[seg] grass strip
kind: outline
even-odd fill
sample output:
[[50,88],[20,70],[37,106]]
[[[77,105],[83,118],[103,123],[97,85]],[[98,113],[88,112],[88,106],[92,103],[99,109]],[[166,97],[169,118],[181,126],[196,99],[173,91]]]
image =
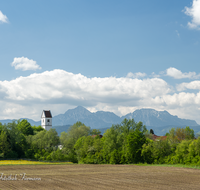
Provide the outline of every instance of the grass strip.
[[195,164],[191,165],[179,164],[145,164],[141,163],[139,164],[135,164],[133,165],[144,166],[155,166],[170,167],[176,167],[185,168],[200,169],[200,166],[198,165],[193,165]]
[[0,160],[0,165],[55,165],[70,164],[74,164],[71,162],[48,162],[36,161],[20,160]]

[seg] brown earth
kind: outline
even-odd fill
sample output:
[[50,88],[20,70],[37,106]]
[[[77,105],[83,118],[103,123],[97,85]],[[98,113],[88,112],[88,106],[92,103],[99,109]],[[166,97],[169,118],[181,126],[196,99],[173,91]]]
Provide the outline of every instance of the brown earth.
[[[72,165],[20,165],[0,166],[0,189],[3,190],[14,190],[12,189],[23,190],[27,189],[56,190],[62,189],[71,190],[92,190],[101,189],[108,190],[112,189],[119,190],[133,189],[142,190],[147,189],[152,190],[156,189],[163,190],[168,189],[172,190],[191,189],[200,189],[200,170],[195,169],[179,168],[172,167],[152,166],[121,165],[81,165],[76,164]],[[1,180],[7,178],[12,174],[11,179],[17,174],[16,178],[17,180]],[[26,178],[41,178],[41,180],[23,180]],[[22,181],[22,176],[19,175],[25,173],[26,173],[25,177]]]

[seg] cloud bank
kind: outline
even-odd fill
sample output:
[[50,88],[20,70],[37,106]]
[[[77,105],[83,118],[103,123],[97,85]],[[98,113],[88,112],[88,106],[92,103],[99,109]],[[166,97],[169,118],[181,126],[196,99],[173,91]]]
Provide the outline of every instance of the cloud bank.
[[22,71],[30,70],[34,70],[41,69],[41,67],[36,63],[37,62],[31,59],[29,59],[25,57],[17,57],[19,58],[14,58],[14,60],[11,64],[11,66],[15,67],[16,70],[24,70]]
[[200,85],[199,81],[186,84],[186,83],[179,84],[177,88],[177,92],[164,80],[160,78],[145,78],[141,79],[137,78],[119,77],[107,77],[103,78],[97,77],[90,78],[80,74],[75,74],[63,70],[57,69],[51,71],[47,71],[40,73],[35,73],[25,77],[19,77],[13,80],[7,81],[0,81],[0,108],[1,118],[11,118],[24,117],[39,120],[42,109],[51,109],[54,115],[62,113],[69,109],[80,105],[85,107],[91,111],[99,111],[97,110],[111,111],[120,116],[141,108],[152,108],[158,110],[166,110],[173,114],[183,118],[194,119],[198,122],[200,112],[199,108],[200,104],[200,92],[194,93],[184,92],[184,90],[189,88],[200,89]]
[[0,10],[0,22],[4,23],[8,23],[8,19],[6,15],[4,15]]
[[188,23],[189,28],[193,29],[197,29],[200,30],[200,0],[193,0],[192,6],[190,7],[185,7],[184,12],[184,13],[192,18],[192,20],[193,21],[189,22]]
[[170,89],[167,83],[163,80],[158,78],[146,79],[142,80],[138,79],[133,79],[124,77],[118,78],[114,77],[98,78],[97,77],[91,78],[87,78],[86,76],[79,74],[75,74],[62,70],[56,69],[58,70],[48,71],[38,74],[32,74],[27,77],[19,77],[14,80],[10,81],[0,81],[0,88],[1,92],[4,92],[4,99],[11,101],[38,101],[47,102],[57,100],[61,103],[66,103],[66,101],[69,105],[72,101],[74,105],[81,103],[88,102],[88,105],[95,105],[99,103],[108,103],[108,104],[112,102],[116,104],[134,104],[134,102],[139,100],[143,98],[153,97],[159,95],[170,92]]

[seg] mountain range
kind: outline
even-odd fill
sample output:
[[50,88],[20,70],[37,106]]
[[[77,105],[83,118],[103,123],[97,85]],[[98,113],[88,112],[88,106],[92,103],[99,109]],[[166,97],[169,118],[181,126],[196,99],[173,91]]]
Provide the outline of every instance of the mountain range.
[[[200,126],[193,120],[186,119],[182,119],[172,115],[166,111],[157,111],[153,109],[140,109],[121,117],[120,117],[115,114],[111,112],[99,111],[93,113],[81,106],[75,107],[77,108],[67,110],[64,114],[57,115],[52,118],[53,128],[59,129],[59,134],[62,130],[66,131],[69,126],[72,125],[78,121],[80,121],[86,125],[91,127],[93,129],[97,129],[104,130],[111,127],[113,124],[117,124],[121,123],[124,118],[131,119],[133,118],[136,122],[142,121],[144,125],[146,125],[148,129],[152,128],[156,134],[161,135],[167,132],[170,128],[175,127],[181,127],[190,126],[196,132],[200,131]],[[39,126],[41,123],[40,121],[36,121],[26,118],[20,118],[22,119],[26,119],[33,125]],[[12,122],[12,120],[0,120],[1,124]]]

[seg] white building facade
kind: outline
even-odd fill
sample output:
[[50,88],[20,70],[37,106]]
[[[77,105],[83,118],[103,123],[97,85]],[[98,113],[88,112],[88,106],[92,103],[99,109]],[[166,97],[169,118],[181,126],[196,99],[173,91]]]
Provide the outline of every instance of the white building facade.
[[46,130],[48,131],[49,130],[52,128],[52,118],[51,111],[49,110],[43,110],[41,118],[41,127],[42,127]]

